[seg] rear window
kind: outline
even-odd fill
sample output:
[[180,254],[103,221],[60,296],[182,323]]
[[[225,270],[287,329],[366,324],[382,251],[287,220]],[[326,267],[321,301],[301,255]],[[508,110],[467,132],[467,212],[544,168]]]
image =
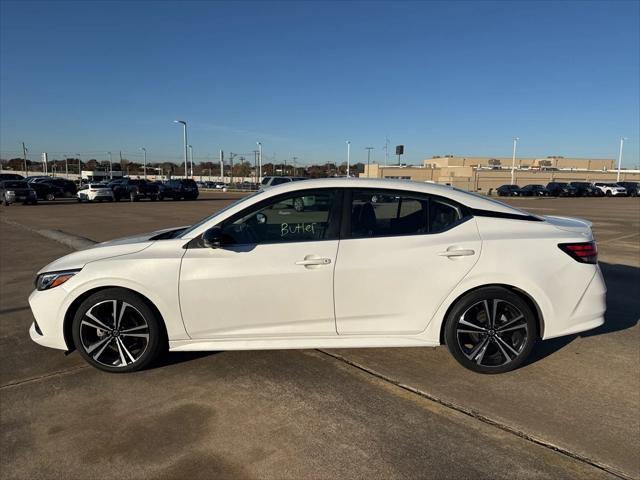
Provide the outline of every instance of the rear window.
[[197,185],[195,181],[191,179],[186,179],[182,181],[183,185],[188,186],[194,187],[195,185],[197,188]]

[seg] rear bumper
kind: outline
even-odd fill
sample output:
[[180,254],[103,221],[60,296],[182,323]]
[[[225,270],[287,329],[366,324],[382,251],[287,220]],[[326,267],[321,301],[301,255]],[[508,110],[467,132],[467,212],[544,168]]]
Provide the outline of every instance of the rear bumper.
[[606,310],[606,295],[607,289],[600,268],[598,266],[597,270],[582,296],[574,308],[569,318],[558,325],[545,325],[545,333],[542,339],[548,339],[566,335],[569,335],[596,328],[604,324],[604,317]]

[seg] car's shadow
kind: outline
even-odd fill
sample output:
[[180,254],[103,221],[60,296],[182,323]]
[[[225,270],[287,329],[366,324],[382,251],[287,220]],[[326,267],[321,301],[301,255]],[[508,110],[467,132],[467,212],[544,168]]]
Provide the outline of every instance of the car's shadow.
[[169,352],[168,351],[163,354],[148,367],[147,370],[151,370],[168,366],[192,361],[220,353],[219,351],[191,351]]
[[590,337],[628,329],[634,327],[640,320],[640,268],[626,265],[611,264],[600,262],[601,267],[607,288],[607,311],[605,315],[605,323],[598,328],[578,334],[552,339],[539,343],[527,360],[527,364],[534,363],[560,350],[570,343],[579,336],[584,337]]

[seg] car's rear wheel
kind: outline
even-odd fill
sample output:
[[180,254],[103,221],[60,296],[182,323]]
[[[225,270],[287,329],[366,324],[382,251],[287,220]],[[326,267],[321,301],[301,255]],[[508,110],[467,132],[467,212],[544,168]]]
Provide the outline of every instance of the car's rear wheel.
[[161,352],[166,342],[161,327],[161,320],[149,305],[139,296],[132,292],[117,288],[110,288],[91,295],[81,304],[74,316],[72,327],[72,334],[76,349],[87,362],[98,369],[109,372],[130,372],[140,370],[148,366]]
[[463,366],[477,373],[502,373],[518,368],[524,362],[531,351],[537,338],[537,325],[536,316],[527,303],[518,295],[502,287],[485,287],[467,294],[458,301],[449,314],[445,328],[445,340],[448,348],[454,358]]

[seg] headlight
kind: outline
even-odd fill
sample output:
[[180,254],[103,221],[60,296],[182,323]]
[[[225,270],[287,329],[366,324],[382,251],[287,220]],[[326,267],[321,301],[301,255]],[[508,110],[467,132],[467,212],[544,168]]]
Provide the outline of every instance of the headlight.
[[49,273],[44,273],[37,276],[36,283],[36,288],[40,291],[45,290],[56,287],[64,283],[74,276],[80,270],[72,270],[70,271],[55,272]]
[[10,196],[15,196],[15,191],[11,190],[7,190],[9,191],[6,191],[6,194]]

